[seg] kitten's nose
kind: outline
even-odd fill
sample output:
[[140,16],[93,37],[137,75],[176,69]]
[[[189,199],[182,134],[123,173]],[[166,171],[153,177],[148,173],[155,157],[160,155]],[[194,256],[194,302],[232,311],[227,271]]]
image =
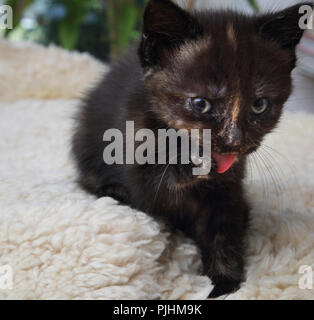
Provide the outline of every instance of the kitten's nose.
[[234,125],[232,125],[228,131],[226,136],[225,143],[228,147],[238,147],[242,144],[243,140],[243,135],[241,130],[238,126]]

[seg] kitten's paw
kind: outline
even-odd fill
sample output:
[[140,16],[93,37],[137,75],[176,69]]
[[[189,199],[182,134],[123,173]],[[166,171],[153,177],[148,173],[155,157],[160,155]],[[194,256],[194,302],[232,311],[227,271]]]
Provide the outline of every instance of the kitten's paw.
[[241,281],[226,279],[226,280],[215,283],[215,285],[212,291],[209,295],[208,298],[216,298],[221,296],[224,295],[233,293],[239,290],[240,289]]

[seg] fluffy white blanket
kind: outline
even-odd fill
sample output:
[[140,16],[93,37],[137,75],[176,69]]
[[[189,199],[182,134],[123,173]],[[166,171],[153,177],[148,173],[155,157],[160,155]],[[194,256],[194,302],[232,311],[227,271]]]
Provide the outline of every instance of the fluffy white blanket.
[[[87,55],[66,52],[54,47],[45,48],[28,44],[16,45],[0,40],[0,134],[0,266],[9,266],[13,276],[12,289],[5,285],[4,277],[9,275],[0,273],[0,299],[205,299],[212,288],[210,280],[199,274],[200,262],[198,251],[191,241],[180,235],[170,235],[164,227],[145,214],[120,205],[111,198],[97,199],[80,190],[75,182],[76,174],[69,156],[69,144],[73,122],[72,117],[79,104],[78,97],[105,72],[105,67]],[[299,289],[300,267],[314,265],[314,151],[313,138],[314,116],[300,113],[291,114],[287,113],[278,129],[265,143],[276,150],[266,149],[260,153],[266,163],[261,160],[258,169],[252,162],[252,173],[248,169],[247,189],[253,208],[248,252],[247,279],[240,290],[227,299],[314,299],[314,290]]]

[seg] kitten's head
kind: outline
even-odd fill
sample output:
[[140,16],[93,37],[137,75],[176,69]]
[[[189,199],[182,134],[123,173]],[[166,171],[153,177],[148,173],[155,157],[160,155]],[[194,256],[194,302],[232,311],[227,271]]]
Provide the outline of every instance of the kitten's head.
[[291,71],[295,68],[296,58],[295,49],[304,32],[299,27],[300,14],[298,5],[280,12],[258,16],[247,16],[230,11],[189,13],[167,0],[151,0],[148,4],[144,17],[143,34],[140,50],[140,59],[145,72],[145,81],[152,97],[152,104],[156,114],[168,127],[178,129],[212,129],[212,149],[215,154],[249,154],[257,149],[265,135],[275,127],[279,120],[283,106],[291,92]]

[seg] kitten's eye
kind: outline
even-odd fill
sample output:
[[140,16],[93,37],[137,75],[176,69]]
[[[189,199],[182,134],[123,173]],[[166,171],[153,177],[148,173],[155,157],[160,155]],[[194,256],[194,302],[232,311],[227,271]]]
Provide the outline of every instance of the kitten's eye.
[[260,115],[267,111],[270,105],[270,103],[268,99],[266,98],[263,98],[256,100],[253,106],[252,105],[252,110],[256,115]]
[[191,98],[190,101],[190,103],[194,111],[205,114],[206,113],[210,111],[212,107],[211,102],[203,98]]

